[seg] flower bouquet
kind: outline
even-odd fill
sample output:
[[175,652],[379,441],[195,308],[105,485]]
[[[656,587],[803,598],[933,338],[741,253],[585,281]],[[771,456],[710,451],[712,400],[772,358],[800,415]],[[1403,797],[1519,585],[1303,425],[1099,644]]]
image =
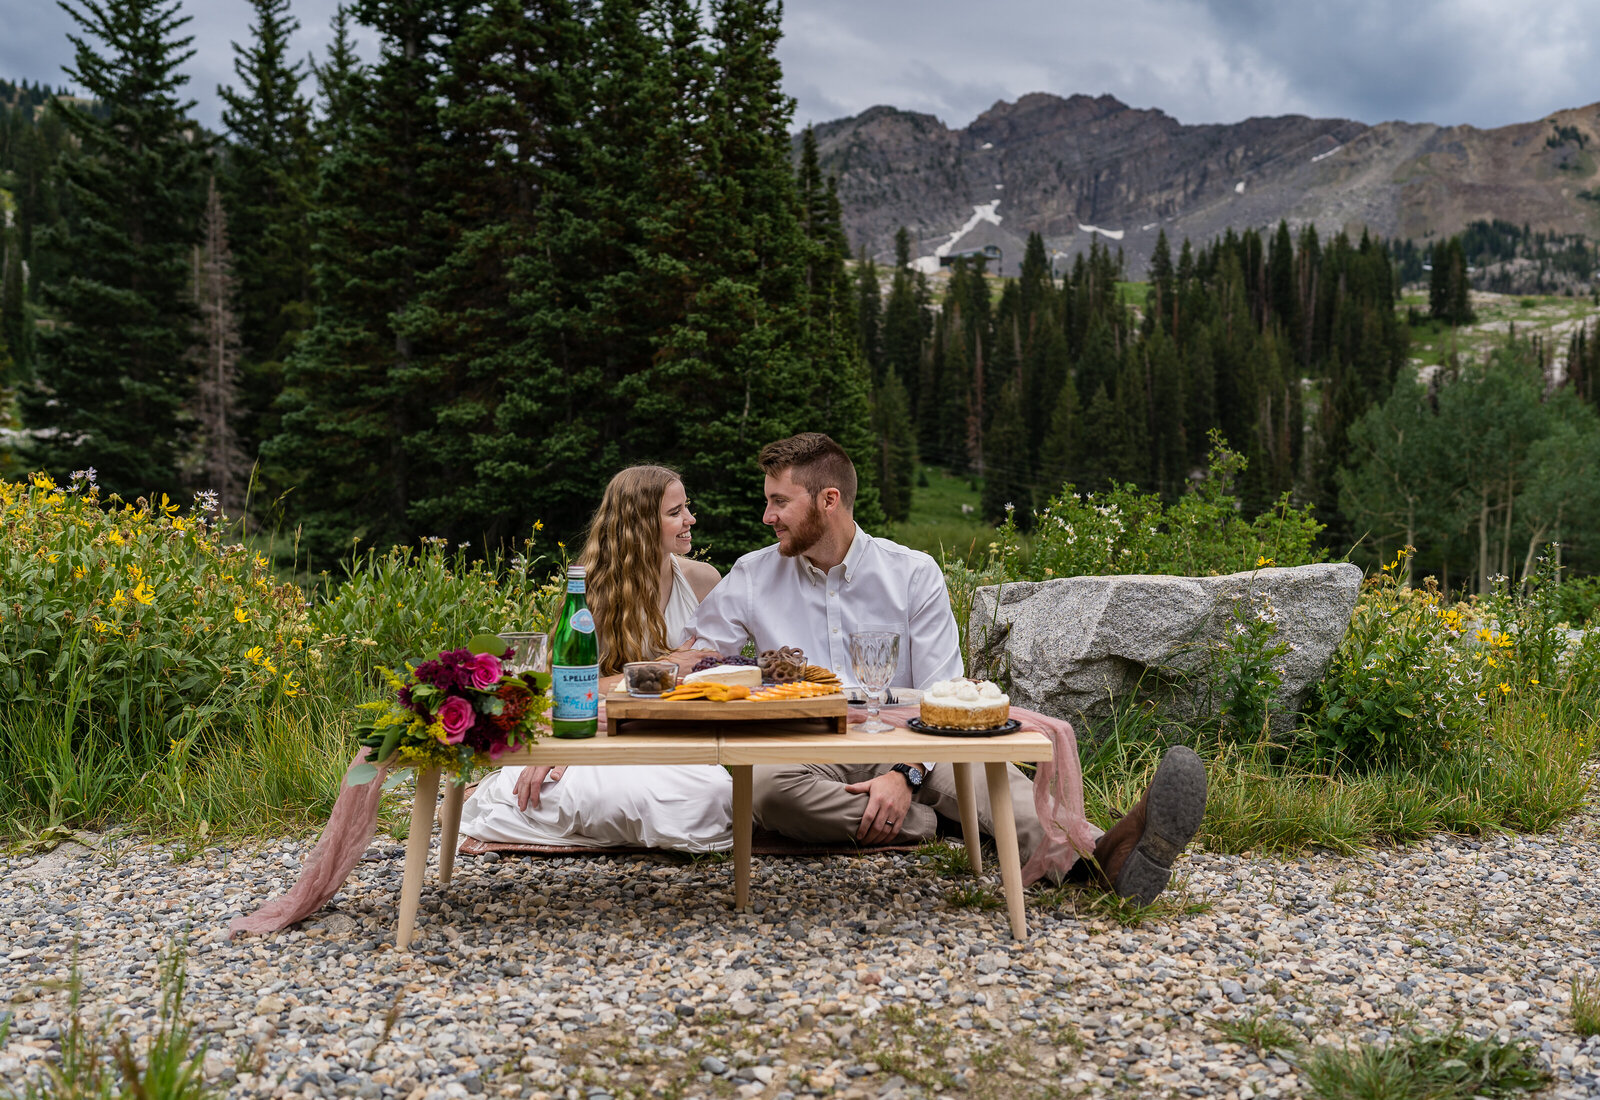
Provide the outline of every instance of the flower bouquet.
[[531,671],[509,674],[502,663],[516,654],[494,634],[476,635],[466,647],[443,651],[435,659],[408,666],[405,679],[388,669],[381,670],[394,691],[393,699],[362,704],[357,726],[361,744],[372,750],[367,761],[354,767],[345,780],[352,787],[369,781],[377,775],[376,764],[423,769],[436,766],[459,777],[476,766],[488,766],[510,752],[537,741],[536,726],[550,709],[550,674]]

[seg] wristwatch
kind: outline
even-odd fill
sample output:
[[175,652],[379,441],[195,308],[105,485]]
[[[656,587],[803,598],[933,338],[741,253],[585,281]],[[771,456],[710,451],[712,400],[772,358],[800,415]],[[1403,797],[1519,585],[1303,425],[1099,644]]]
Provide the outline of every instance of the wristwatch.
[[902,763],[898,763],[893,765],[891,770],[903,775],[910,786],[913,793],[917,792],[924,783],[926,776],[922,768],[916,765]]

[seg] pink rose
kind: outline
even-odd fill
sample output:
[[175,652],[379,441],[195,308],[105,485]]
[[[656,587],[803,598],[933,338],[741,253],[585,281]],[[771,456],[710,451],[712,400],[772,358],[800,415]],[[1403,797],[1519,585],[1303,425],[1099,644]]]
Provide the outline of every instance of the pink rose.
[[467,700],[459,696],[450,696],[439,707],[436,716],[447,736],[446,741],[452,745],[462,741],[467,731],[473,724],[476,718],[475,712]]
[[469,667],[471,687],[480,690],[489,690],[499,683],[503,675],[503,669],[500,660],[492,654],[482,653],[473,657]]

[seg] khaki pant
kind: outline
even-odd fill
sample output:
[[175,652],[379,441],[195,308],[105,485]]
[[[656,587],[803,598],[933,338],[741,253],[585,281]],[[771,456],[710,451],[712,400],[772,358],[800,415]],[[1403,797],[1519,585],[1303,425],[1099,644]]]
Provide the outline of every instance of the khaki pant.
[[[865,781],[890,771],[892,765],[809,764],[754,767],[753,772],[753,807],[755,820],[764,828],[796,840],[821,843],[853,843],[870,796],[846,791],[844,786]],[[916,843],[936,837],[938,815],[958,823],[960,819],[953,764],[937,763],[914,798],[894,843]],[[1025,864],[1044,836],[1035,809],[1031,780],[1012,764],[1006,764],[1021,859]],[[984,833],[993,836],[993,818],[982,764],[975,764],[974,782],[980,829]]]

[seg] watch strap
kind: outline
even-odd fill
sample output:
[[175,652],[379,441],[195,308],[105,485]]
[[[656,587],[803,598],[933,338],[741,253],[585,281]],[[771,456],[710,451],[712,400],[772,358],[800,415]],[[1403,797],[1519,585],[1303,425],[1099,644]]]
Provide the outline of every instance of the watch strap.
[[902,774],[906,779],[913,792],[919,790],[925,778],[925,774],[919,779],[912,774],[914,770],[920,772],[921,770],[904,763],[897,763],[892,766],[892,771]]

